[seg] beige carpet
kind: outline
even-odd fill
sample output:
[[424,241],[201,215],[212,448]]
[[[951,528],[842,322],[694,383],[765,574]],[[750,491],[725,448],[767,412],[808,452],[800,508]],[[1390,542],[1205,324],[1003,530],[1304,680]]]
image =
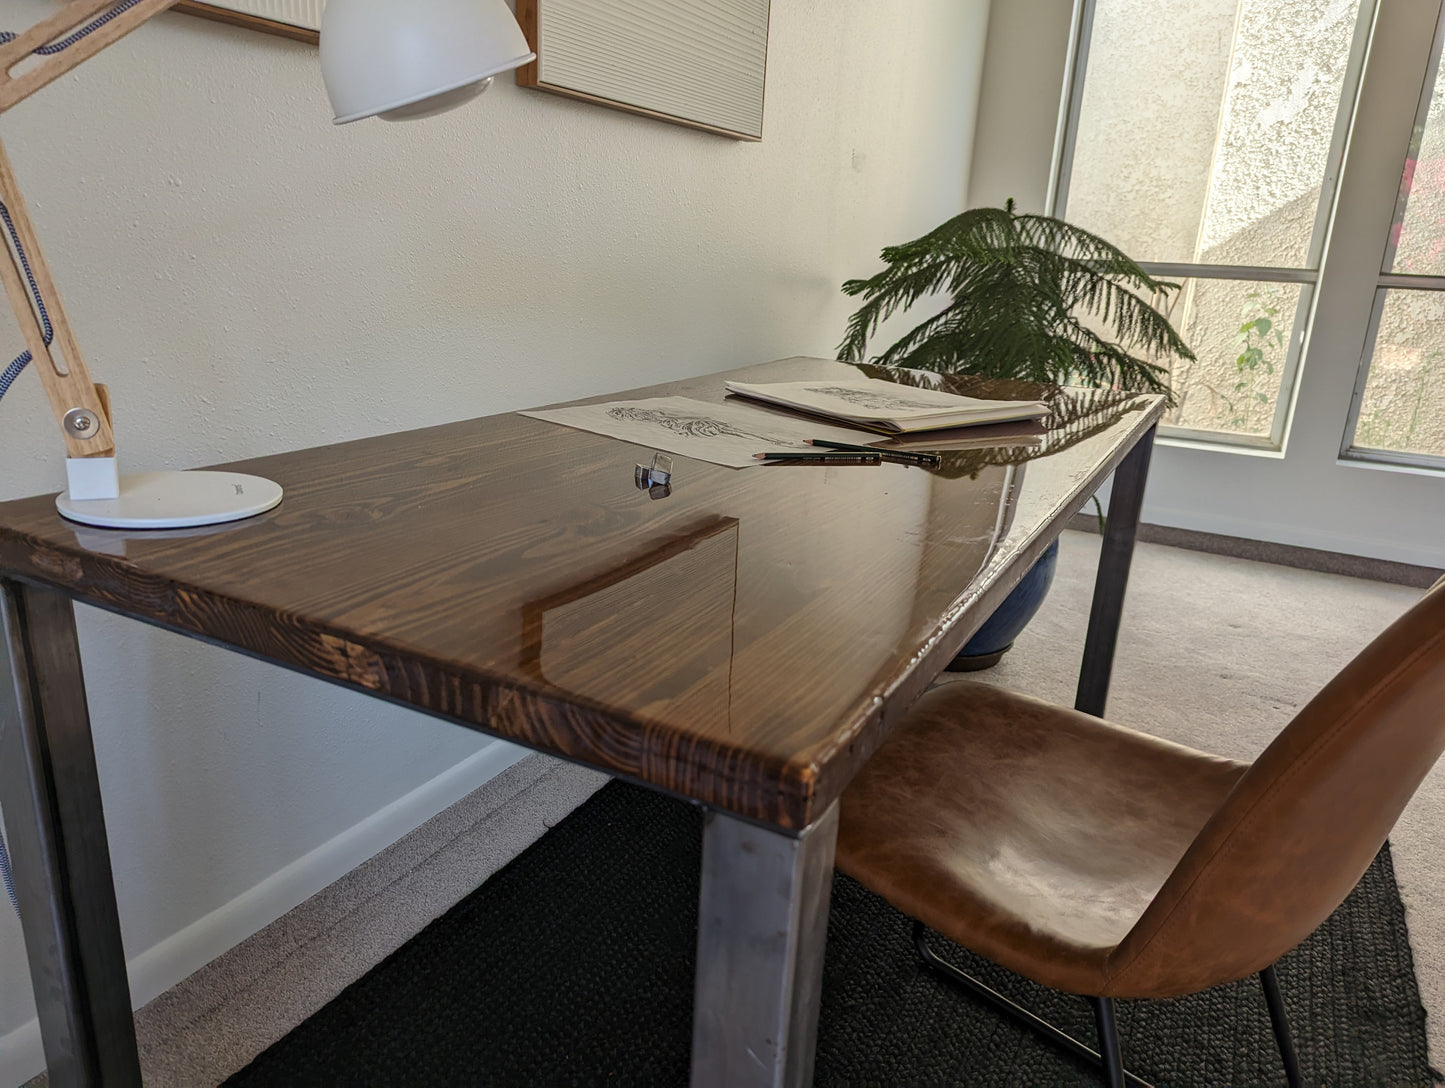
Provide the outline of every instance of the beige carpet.
[[[540,835],[599,786],[603,776],[537,757],[524,761],[146,1007],[136,1018],[147,1085],[189,1088],[218,1083],[353,981]],[[1110,718],[1183,742],[1239,758],[1253,758],[1309,697],[1371,638],[1420,596],[1419,590],[1143,544],[1137,552],[1116,666]],[[1441,879],[1440,829],[1445,819],[1445,771],[1437,767],[1393,835],[1397,869],[1407,907],[1421,991],[1429,1011],[1432,1059],[1437,1068],[1445,1058],[1445,881]],[[1088,534],[1066,533],[1055,590],[1012,654],[983,679],[1060,702],[1072,703],[1099,541]]]

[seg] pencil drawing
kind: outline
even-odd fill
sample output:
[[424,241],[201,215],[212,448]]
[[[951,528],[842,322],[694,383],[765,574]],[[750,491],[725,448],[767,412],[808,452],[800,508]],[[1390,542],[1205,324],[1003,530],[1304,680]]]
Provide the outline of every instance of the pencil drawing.
[[611,402],[529,411],[521,414],[663,451],[733,468],[753,467],[762,464],[753,455],[766,450],[809,451],[808,438],[848,440],[854,433],[818,422],[730,402],[716,404],[684,397],[664,397],[637,401]]
[[904,396],[868,390],[836,386],[807,386],[805,392],[841,400],[858,407],[873,411],[895,411],[917,409],[938,411],[942,408],[938,403],[919,400],[912,400]]
[[675,434],[695,438],[724,438],[753,439],[763,443],[785,442],[790,445],[798,445],[791,439],[745,430],[727,422],[706,416],[676,413],[663,409],[619,405],[611,408],[607,413],[611,418],[621,421],[652,424],[663,428]]

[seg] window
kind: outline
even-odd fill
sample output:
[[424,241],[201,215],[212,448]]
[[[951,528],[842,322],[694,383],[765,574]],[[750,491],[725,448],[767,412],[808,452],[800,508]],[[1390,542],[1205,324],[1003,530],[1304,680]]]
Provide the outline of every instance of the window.
[[1437,31],[1432,57],[1432,71],[1421,100],[1385,259],[1377,287],[1344,455],[1353,458],[1430,466],[1445,464],[1445,73],[1440,65],[1442,33]]
[[1437,567],[1445,565],[1445,79],[1441,71],[1445,0],[1074,0],[1073,43],[1049,210],[1116,241],[1155,275],[1184,285],[1168,298],[1172,319],[1199,359],[1169,364],[1179,406],[1163,427],[1145,516],[1156,523]]
[[1360,0],[1194,0],[1088,0],[1085,5],[1063,158],[1054,212],[1115,242],[1153,274],[1183,284],[1169,302],[1170,318],[1199,358],[1171,364],[1178,406],[1168,419],[1167,434],[1242,445],[1280,447],[1321,264],[1321,258],[1373,8]]

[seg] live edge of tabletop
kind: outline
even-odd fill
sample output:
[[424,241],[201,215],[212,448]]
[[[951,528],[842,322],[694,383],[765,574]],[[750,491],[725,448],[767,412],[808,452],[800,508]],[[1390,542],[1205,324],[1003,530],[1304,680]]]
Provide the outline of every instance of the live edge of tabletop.
[[[783,829],[802,830],[828,808],[910,702],[922,691],[1164,411],[1161,397],[1083,393],[1060,399],[1048,434],[1012,448],[950,452],[941,473],[905,466],[724,468],[675,456],[674,494],[657,501],[635,486],[632,471],[654,451],[510,413],[227,465],[276,480],[287,492],[281,507],[248,522],[212,529],[144,534],[89,530],[60,519],[49,496],[0,504],[0,577],[53,586],[79,601],[226,647]],[[857,376],[857,369],[827,360],[791,359],[595,399],[676,396],[719,403],[727,377],[756,382]],[[945,387],[986,395],[1036,395],[1036,389],[945,381]]]

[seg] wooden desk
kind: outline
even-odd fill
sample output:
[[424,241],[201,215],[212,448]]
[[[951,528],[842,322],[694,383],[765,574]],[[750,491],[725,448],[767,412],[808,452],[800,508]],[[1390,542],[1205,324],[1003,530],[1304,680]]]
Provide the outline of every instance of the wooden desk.
[[[1096,393],[1057,399],[1055,424],[1039,446],[950,452],[940,472],[901,466],[724,468],[676,457],[673,494],[657,501],[634,485],[633,468],[653,451],[511,414],[265,458],[235,467],[280,481],[288,497],[276,511],[231,527],[146,535],[87,530],[59,519],[49,497],[0,504],[0,564],[10,680],[0,685],[0,787],[20,889],[25,935],[52,1084],[139,1084],[138,1062],[71,602],[75,599],[371,694],[566,759],[586,764],[706,805],[692,1083],[699,1085],[810,1084],[839,794],[897,720],[1117,465],[1116,478],[1081,683],[1080,706],[1101,712],[1160,398]],[[755,382],[853,373],[834,361],[792,359],[726,374]],[[636,392],[721,400],[723,374]],[[983,395],[1038,395],[1036,389],[966,386]]]

